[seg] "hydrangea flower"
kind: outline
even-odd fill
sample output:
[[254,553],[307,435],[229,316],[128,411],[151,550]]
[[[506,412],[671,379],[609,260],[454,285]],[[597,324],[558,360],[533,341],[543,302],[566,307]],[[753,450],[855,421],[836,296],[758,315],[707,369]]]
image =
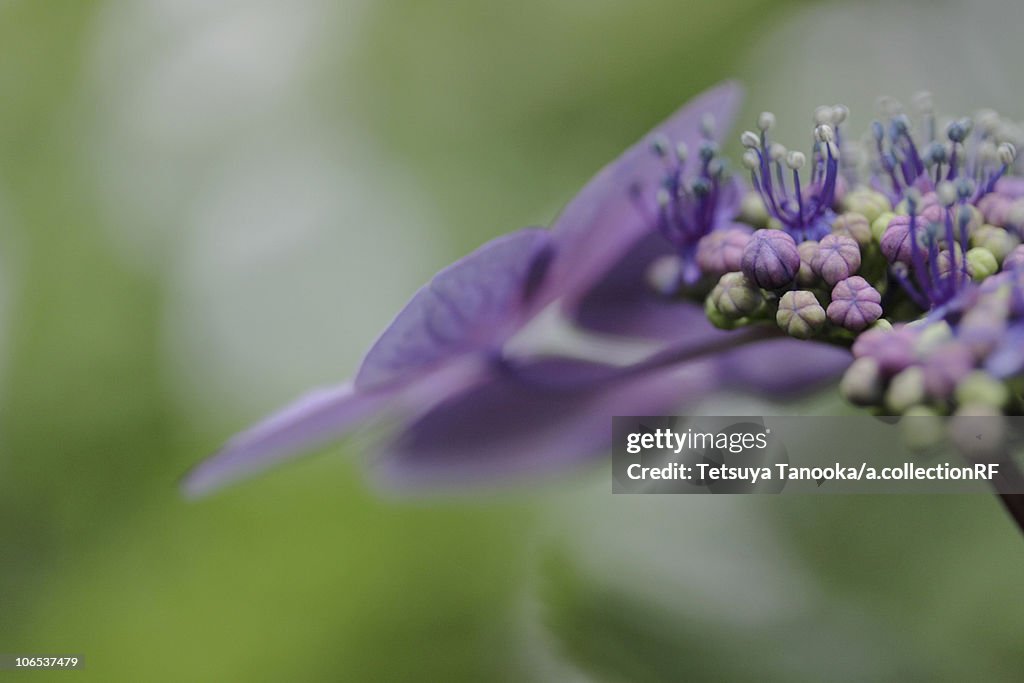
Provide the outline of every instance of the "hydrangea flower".
[[[850,113],[842,104],[817,109],[811,155],[788,150],[769,138],[776,117],[766,111],[740,139],[751,187],[730,174],[718,146],[740,102],[739,86],[727,82],[696,98],[591,179],[548,229],[527,228],[496,239],[440,272],[414,296],[369,351],[352,382],[310,394],[238,436],[188,476],[185,490],[197,494],[343,435],[367,421],[382,421],[392,429],[377,445],[376,467],[393,483],[442,485],[560,469],[608,449],[612,415],[671,413],[709,392],[730,388],[782,396],[842,375],[838,391],[852,403],[882,415],[1020,414],[1024,409],[1020,388],[1024,372],[1024,183],[1012,176],[1017,151],[993,111],[954,120],[941,133],[928,96],[919,98],[923,135],[893,100],[884,101],[885,118],[872,126],[866,155],[840,129]],[[546,353],[522,343],[538,323],[552,318],[578,335],[642,343],[648,351],[624,364]]]
[[[596,175],[567,205],[548,230],[527,228],[493,240],[438,273],[418,291],[370,349],[352,381],[314,391],[231,439],[220,452],[198,465],[184,480],[185,492],[196,496],[337,438],[368,422],[382,421],[393,429],[378,448],[375,466],[392,484],[449,484],[556,469],[600,453],[610,445],[610,417],[616,414],[658,414],[725,387],[765,390],[775,394],[803,389],[839,372],[848,362],[848,352],[820,345],[801,369],[786,368],[773,360],[790,354],[776,329],[752,329],[729,333],[715,328],[704,318],[697,250],[702,237],[733,227],[741,190],[718,158],[716,134],[727,129],[741,100],[741,88],[727,82],[700,95]],[[581,329],[653,341],[653,351],[635,363],[617,365],[543,353],[515,352],[510,342],[545,310],[557,310]],[[651,267],[664,256],[675,260],[678,277],[671,287],[651,287]],[[696,150],[696,163],[688,165],[688,150]],[[734,256],[721,256],[726,267],[734,263]],[[686,288],[691,300],[677,296]]]

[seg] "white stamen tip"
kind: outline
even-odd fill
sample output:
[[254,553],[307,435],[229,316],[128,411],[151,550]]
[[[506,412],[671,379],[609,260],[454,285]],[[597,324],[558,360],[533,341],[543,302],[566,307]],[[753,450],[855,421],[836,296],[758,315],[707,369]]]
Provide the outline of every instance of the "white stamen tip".
[[948,206],[954,204],[957,199],[957,192],[953,183],[948,181],[940,182],[936,189],[936,194],[940,202],[944,205]]
[[776,121],[775,116],[772,112],[766,112],[761,113],[758,118],[758,128],[763,131],[766,131],[770,129],[774,126]]
[[1013,164],[1016,156],[1016,147],[1011,143],[1006,142],[999,145],[998,150],[998,157],[1000,162],[1005,165]]
[[741,136],[741,142],[744,147],[752,149],[760,147],[760,137],[754,131],[745,131]]
[[806,162],[806,156],[802,153],[798,151],[791,151],[787,156],[786,163],[789,168],[793,170],[798,170],[804,166]]
[[832,142],[834,139],[834,130],[829,124],[823,124],[816,127],[815,134],[816,139],[821,142]]

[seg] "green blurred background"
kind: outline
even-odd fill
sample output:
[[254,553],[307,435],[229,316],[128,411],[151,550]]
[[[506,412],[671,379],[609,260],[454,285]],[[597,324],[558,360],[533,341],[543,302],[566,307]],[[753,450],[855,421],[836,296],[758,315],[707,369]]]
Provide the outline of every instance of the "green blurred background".
[[[88,668],[60,677],[103,681],[356,680],[951,680],[1024,680],[1024,542],[992,499],[963,497],[724,499],[611,498],[604,466],[530,487],[408,500],[372,488],[363,476],[358,443],[340,446],[195,504],[178,497],[177,477],[234,431],[310,386],[342,380],[398,306],[436,269],[498,233],[548,220],[590,174],[696,91],[730,75],[747,80],[761,107],[792,113],[797,136],[817,100],[870,97],[884,81],[896,89],[929,86],[958,105],[970,94],[1024,116],[1013,65],[1011,3],[792,4],[752,0],[525,0],[516,4],[451,0],[141,1],[0,1],[0,635],[0,653],[84,654]],[[726,405],[742,411],[753,404],[734,396]],[[3,673],[44,680],[57,673]],[[809,402],[789,410],[828,410]]]

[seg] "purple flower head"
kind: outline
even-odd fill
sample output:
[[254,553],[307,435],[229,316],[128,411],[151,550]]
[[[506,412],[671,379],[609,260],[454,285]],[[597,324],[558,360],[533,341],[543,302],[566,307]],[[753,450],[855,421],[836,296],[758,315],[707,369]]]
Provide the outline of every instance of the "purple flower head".
[[[892,264],[891,272],[893,277],[913,301],[923,310],[931,310],[952,300],[970,284],[971,276],[966,255],[968,244],[966,223],[968,212],[955,212],[948,207],[964,200],[950,195],[947,208],[936,212],[933,206],[919,215],[917,211],[917,198],[912,194],[908,198],[909,216],[904,220],[892,219],[882,241],[882,250]],[[943,194],[956,193],[951,184],[947,183],[939,187]],[[959,230],[955,226],[955,216],[965,216]],[[935,216],[940,216],[939,220],[931,220]]]
[[858,244],[853,238],[841,235],[830,234],[823,237],[819,243],[811,264],[813,271],[817,274],[830,286],[855,274],[861,266],[861,252]]
[[[727,225],[738,208],[739,188],[729,175],[714,138],[715,128],[714,116],[708,115],[701,125],[702,138],[695,153],[684,140],[674,143],[665,135],[654,135],[651,144],[651,153],[665,163],[664,176],[655,196],[657,206],[653,222],[657,230],[674,246],[681,261],[681,285],[694,286],[702,275],[702,270],[698,265],[700,241],[718,228]],[[630,188],[641,212],[647,210],[643,201],[645,186],[638,182]]]
[[[416,294],[371,347],[352,382],[311,393],[230,440],[221,451],[195,468],[185,480],[185,491],[195,496],[342,436],[363,423],[384,420],[393,433],[377,445],[376,470],[398,484],[448,484],[565,467],[608,447],[612,414],[657,414],[724,387],[780,392],[803,389],[845,367],[849,356],[845,349],[811,345],[800,373],[770,358],[793,358],[793,350],[766,340],[778,333],[765,328],[724,332],[710,326],[697,303],[670,299],[648,286],[650,264],[672,252],[692,264],[699,239],[727,223],[732,201],[711,137],[710,116],[726,127],[739,103],[739,87],[728,82],[698,97],[653,131],[653,139],[673,141],[672,154],[652,154],[647,141],[636,144],[601,171],[571,200],[549,230],[526,229],[498,238],[439,272]],[[659,342],[648,354],[626,363],[596,362],[568,355],[554,355],[516,341],[542,310],[553,312],[557,323],[601,331],[619,340],[645,336]],[[693,176],[685,171],[680,142],[697,151]]]
[[774,115],[768,112],[761,113],[758,122],[759,133],[748,131],[742,134],[741,141],[746,149],[743,156],[743,164],[750,170],[752,186],[760,195],[767,210],[796,241],[817,240],[831,231],[830,221],[834,217],[833,206],[836,202],[839,177],[840,124],[846,119],[848,112],[845,106],[837,105],[833,107],[820,107],[816,113],[815,144],[811,155],[809,169],[805,169],[809,159],[802,152],[786,150],[781,144],[771,142],[768,134],[775,121]]
[[742,271],[750,281],[762,288],[771,290],[784,288],[793,282],[800,267],[800,256],[796,244],[791,236],[784,231],[763,229],[754,232],[744,250],[741,262]]
[[880,318],[882,313],[881,294],[863,278],[859,276],[854,276],[838,282],[833,288],[831,294],[831,302],[827,309],[827,314],[830,321],[839,326],[854,332],[860,332]]
[[981,198],[995,190],[1000,180],[1013,164],[1017,152],[1013,144],[1000,138],[1001,120],[993,111],[983,112],[977,122],[969,118],[953,120],[940,135],[930,94],[922,93],[915,98],[915,107],[920,115],[923,133],[916,139],[910,118],[896,101],[888,98],[883,99],[882,105],[886,112],[886,121],[874,121],[872,128],[876,157],[871,185],[886,192],[895,205],[913,190],[926,193],[936,190],[942,182],[955,182],[960,185],[967,201],[976,205]]

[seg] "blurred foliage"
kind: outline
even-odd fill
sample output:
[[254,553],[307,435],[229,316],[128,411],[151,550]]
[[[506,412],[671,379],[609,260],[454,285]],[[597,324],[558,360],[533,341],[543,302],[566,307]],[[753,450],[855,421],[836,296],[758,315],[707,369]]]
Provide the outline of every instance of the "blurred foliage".
[[[7,339],[0,398],[0,652],[83,654],[85,680],[524,680],[538,671],[523,648],[521,602],[537,569],[537,529],[558,524],[558,511],[534,493],[478,494],[455,500],[396,500],[366,488],[358,459],[337,449],[193,505],[180,500],[175,485],[180,473],[238,427],[229,407],[198,420],[175,401],[162,346],[166,284],[159,275],[123,262],[98,206],[82,123],[99,107],[81,66],[104,12],[118,11],[125,3],[14,1],[0,4],[0,242],[14,306],[0,331]],[[697,90],[726,76],[770,4],[765,0],[480,3],[405,0],[367,5],[357,32],[346,32],[347,4],[339,4],[327,32],[353,36],[343,58],[328,45],[311,46],[308,58],[321,64],[317,108],[377,139],[419,178],[447,220],[447,235],[466,248],[526,222],[545,222],[591,173]],[[779,527],[825,587],[821,609],[835,626],[851,610],[910,654],[879,647],[868,655],[919,678],[1011,680],[1024,668],[1021,649],[1024,549],[993,501],[974,499],[872,499],[758,500],[751,509]],[[693,618],[635,604],[568,567],[554,564],[543,596],[555,650],[589,674],[619,680],[665,680],[682,659],[708,675],[753,673],[739,658],[748,637],[764,652],[812,634],[806,622],[775,634],[710,630]],[[781,665],[763,680],[784,680],[794,668]]]

